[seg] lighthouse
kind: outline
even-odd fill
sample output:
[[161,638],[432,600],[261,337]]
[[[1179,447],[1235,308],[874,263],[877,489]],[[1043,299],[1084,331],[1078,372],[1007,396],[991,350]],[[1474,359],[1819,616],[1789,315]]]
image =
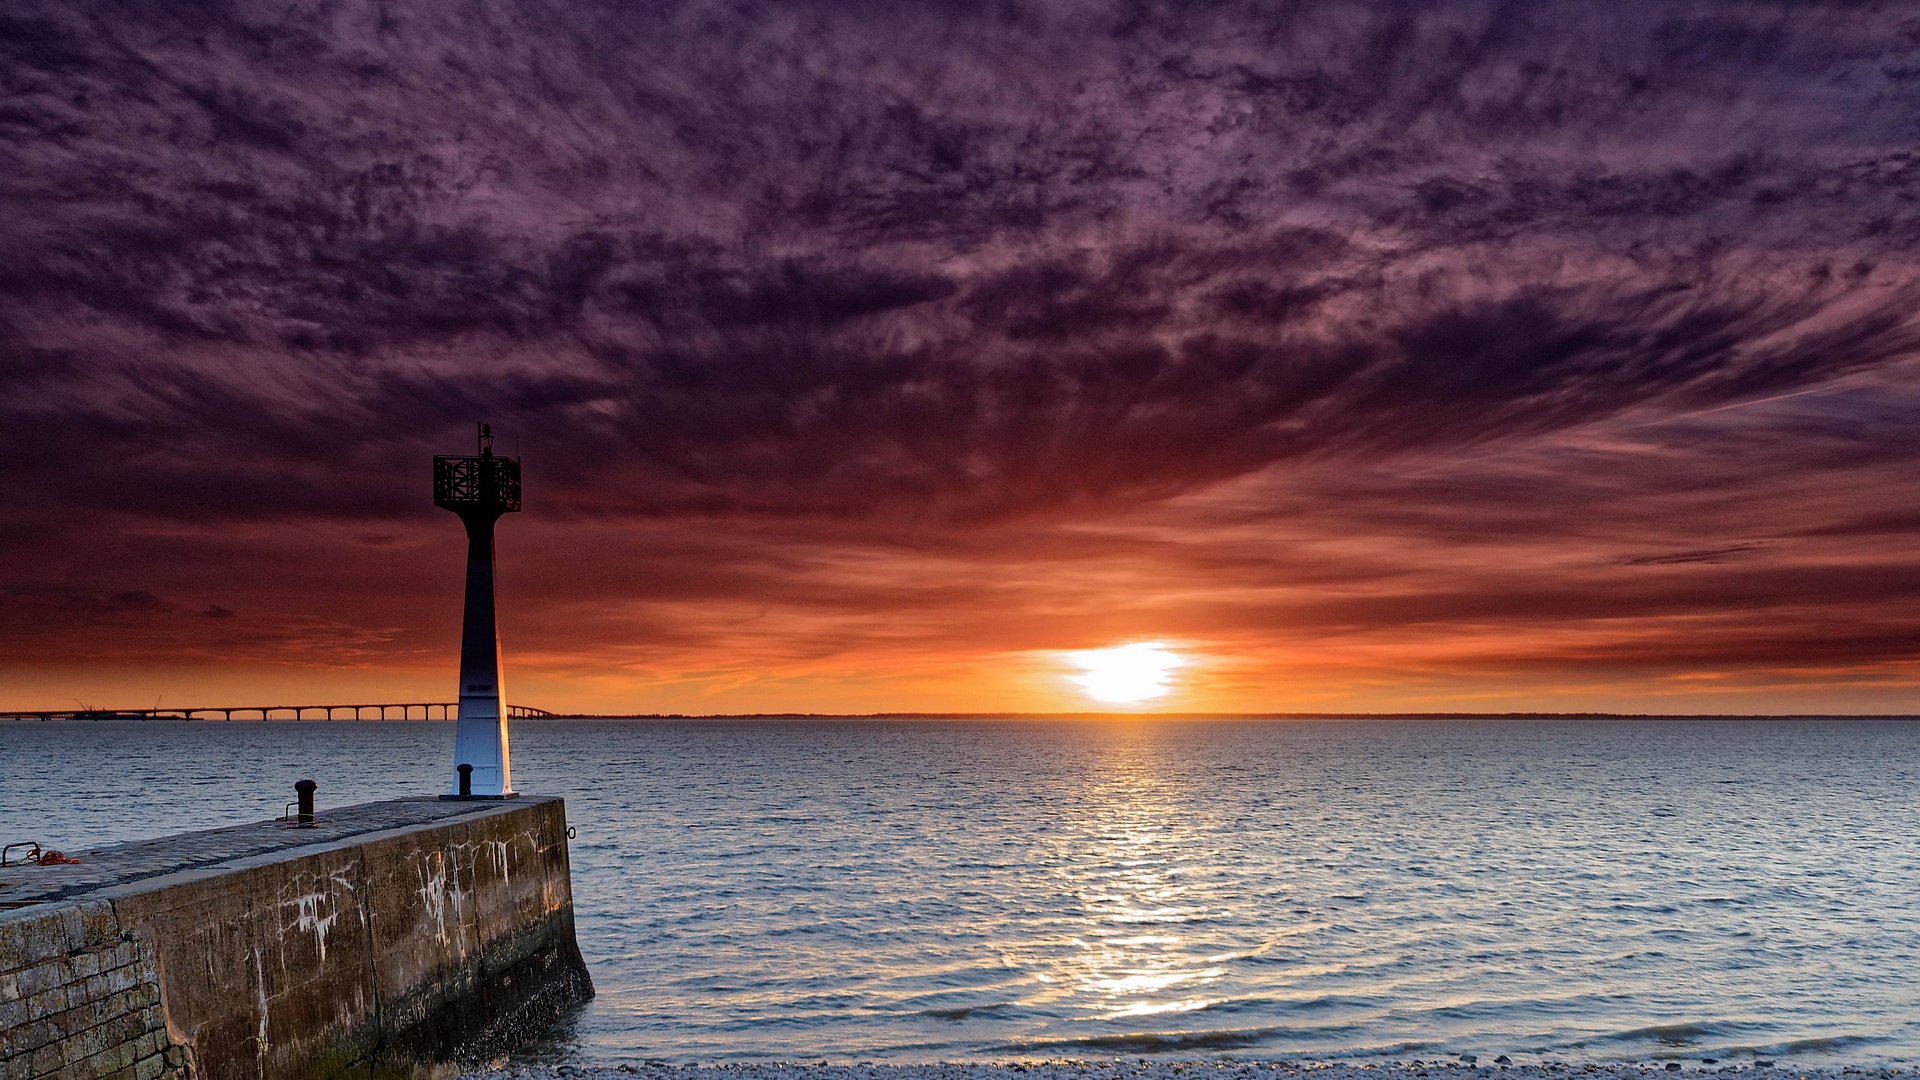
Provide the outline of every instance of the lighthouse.
[[[495,610],[494,531],[501,515],[521,510],[520,460],[494,456],[491,426],[480,424],[478,456],[435,456],[434,461],[434,505],[453,511],[462,519],[469,539],[454,758],[449,795],[485,798],[513,798],[508,729]],[[469,767],[470,789],[462,791],[462,767]]]

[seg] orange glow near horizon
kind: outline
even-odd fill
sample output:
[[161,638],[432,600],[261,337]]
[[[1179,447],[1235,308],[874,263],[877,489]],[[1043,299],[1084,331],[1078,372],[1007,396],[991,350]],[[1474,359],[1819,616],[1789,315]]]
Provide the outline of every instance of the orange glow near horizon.
[[[1807,477],[1772,470],[1696,519],[1678,523],[1666,509],[1716,485],[1681,453],[1654,454],[1598,428],[1495,455],[1462,455],[1422,469],[1291,466],[1091,520],[907,528],[796,521],[582,519],[536,508],[510,521],[499,545],[500,633],[510,702],[560,712],[684,715],[1069,712],[1290,713],[1335,712],[1913,713],[1920,694],[1909,559],[1855,515],[1857,483],[1897,490],[1920,482],[1920,462]],[[465,540],[450,515],[380,525],[291,521],[236,530],[228,521],[99,528],[62,547],[52,534],[17,549],[19,565],[46,564],[86,585],[11,586],[0,632],[5,709],[131,708],[445,700],[456,686]],[[1644,506],[1597,480],[1629,473],[1640,454],[1687,485]],[[1127,650],[1159,649],[1182,663],[1150,668]],[[1727,414],[1753,423],[1771,404]]]

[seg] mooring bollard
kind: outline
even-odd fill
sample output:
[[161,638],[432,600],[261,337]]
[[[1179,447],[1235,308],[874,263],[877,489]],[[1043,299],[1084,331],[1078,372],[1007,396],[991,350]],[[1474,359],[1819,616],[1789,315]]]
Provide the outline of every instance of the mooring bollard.
[[459,797],[463,800],[468,800],[472,798],[471,791],[471,778],[473,770],[473,765],[466,763],[462,763],[457,766],[459,777]]
[[297,827],[308,828],[314,827],[314,794],[317,788],[316,782],[310,779],[302,779],[295,783],[298,798]]

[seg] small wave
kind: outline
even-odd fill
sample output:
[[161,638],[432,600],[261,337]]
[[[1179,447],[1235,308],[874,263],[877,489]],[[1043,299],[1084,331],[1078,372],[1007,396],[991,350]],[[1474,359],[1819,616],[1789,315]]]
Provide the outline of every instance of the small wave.
[[1177,1052],[1199,1049],[1230,1049],[1251,1047],[1281,1032],[1279,1028],[1252,1028],[1129,1033],[1014,1041],[995,1048],[990,1052],[1019,1053],[1040,1049],[1078,1048],[1136,1053]]
[[1710,1024],[1675,1024],[1649,1026],[1597,1037],[1592,1042],[1624,1042],[1653,1040],[1670,1046],[1685,1046],[1702,1038],[1724,1034],[1719,1028]]
[[1786,1057],[1799,1054],[1816,1055],[1826,1053],[1840,1053],[1853,1048],[1894,1042],[1885,1036],[1843,1035],[1770,1043],[1729,1043],[1715,1047],[1714,1051],[1723,1058],[1753,1057],[1758,1058]]
[[960,1020],[978,1014],[992,1014],[1010,1007],[1014,1003],[1008,1002],[999,1002],[985,1005],[922,1009],[913,1015],[953,1020]]
[[1205,1015],[1220,1016],[1251,1012],[1258,1014],[1306,1014],[1310,1023],[1313,1014],[1320,1014],[1340,1009],[1357,1010],[1377,1009],[1377,1003],[1368,998],[1334,994],[1325,994],[1320,996],[1291,998],[1257,996],[1210,1000],[1196,1006],[1179,1010],[1182,1016],[1195,1017]]
[[1835,1052],[1855,1047],[1892,1041],[1883,1037],[1859,1035],[1843,1035],[1839,1036],[1795,1040],[1780,1044],[1783,1052],[1789,1054],[1806,1053]]

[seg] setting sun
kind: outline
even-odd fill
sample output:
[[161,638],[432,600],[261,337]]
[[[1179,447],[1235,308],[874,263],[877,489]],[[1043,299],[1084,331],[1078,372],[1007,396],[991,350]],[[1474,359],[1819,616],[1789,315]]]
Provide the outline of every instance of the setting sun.
[[1083,674],[1071,676],[1091,697],[1106,702],[1124,704],[1150,700],[1164,695],[1170,690],[1169,679],[1172,672],[1188,663],[1188,659],[1171,650],[1162,642],[1142,642],[1102,649],[1070,652],[1064,655],[1068,662],[1081,669]]

